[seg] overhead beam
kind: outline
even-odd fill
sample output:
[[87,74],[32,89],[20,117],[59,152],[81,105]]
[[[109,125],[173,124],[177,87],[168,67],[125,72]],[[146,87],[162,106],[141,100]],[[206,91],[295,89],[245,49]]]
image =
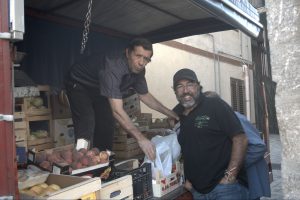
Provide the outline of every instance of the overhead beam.
[[159,42],[188,36],[192,35],[209,33],[213,32],[236,29],[234,27],[215,18],[205,18],[207,19],[193,20],[188,22],[180,23],[163,28],[155,31],[144,34],[143,36],[149,38],[153,42]]

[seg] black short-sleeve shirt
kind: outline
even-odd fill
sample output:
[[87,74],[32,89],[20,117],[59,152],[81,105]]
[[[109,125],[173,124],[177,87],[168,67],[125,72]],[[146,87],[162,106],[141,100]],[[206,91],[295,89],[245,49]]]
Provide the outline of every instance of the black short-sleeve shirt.
[[100,94],[106,97],[110,98],[114,98],[121,99],[127,93],[129,89],[133,89],[139,94],[146,94],[148,91],[148,89],[145,77],[145,70],[138,74],[132,73],[129,69],[128,61],[124,53],[120,52],[115,53],[95,55],[89,56],[72,66],[70,75],[72,79],[86,86],[100,89]]
[[[202,95],[199,97],[199,103],[197,107],[186,116],[180,115],[180,132],[178,136],[178,140],[181,146],[183,154],[185,175],[192,183],[194,188],[201,193],[208,193],[215,187],[224,175],[225,170],[226,170],[230,160],[232,145],[232,137],[238,134],[243,134],[243,129],[238,119],[229,105],[219,98],[208,98]],[[177,113],[181,110],[179,105],[175,110]]]

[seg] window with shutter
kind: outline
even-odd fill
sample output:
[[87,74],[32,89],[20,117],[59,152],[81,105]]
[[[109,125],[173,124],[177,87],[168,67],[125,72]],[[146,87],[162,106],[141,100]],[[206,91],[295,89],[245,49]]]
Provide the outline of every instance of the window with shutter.
[[246,115],[245,94],[245,88],[244,81],[239,79],[231,78],[230,77],[231,89],[231,103],[233,110],[245,115]]

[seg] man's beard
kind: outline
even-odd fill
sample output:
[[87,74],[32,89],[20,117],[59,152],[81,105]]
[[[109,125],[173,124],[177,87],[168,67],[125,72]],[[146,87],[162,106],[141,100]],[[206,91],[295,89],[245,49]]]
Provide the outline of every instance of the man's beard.
[[[192,107],[195,106],[200,95],[200,90],[197,90],[196,94],[194,95],[190,93],[185,93],[180,96],[176,95],[177,100],[178,100],[183,107],[187,109]],[[192,97],[189,101],[188,99],[188,101],[184,100],[184,97],[188,95]]]

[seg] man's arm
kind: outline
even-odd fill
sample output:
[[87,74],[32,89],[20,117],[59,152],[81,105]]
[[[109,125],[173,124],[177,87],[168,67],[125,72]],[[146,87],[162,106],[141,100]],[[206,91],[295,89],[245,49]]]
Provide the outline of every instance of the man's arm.
[[240,169],[241,169],[245,158],[245,155],[247,148],[248,141],[246,135],[244,134],[237,134],[239,135],[235,135],[232,139],[232,147],[231,158],[229,164],[227,168],[227,172],[220,182],[222,184],[231,183],[236,181],[236,178]]
[[244,115],[240,114],[239,112],[235,112],[236,115],[240,121],[241,124],[244,130],[248,140],[248,144],[247,151],[245,159],[245,164],[246,168],[254,164],[262,159],[264,159],[264,157],[266,150],[266,146],[264,142],[260,137],[260,133],[259,132]]
[[148,93],[147,94],[139,95],[140,100],[144,103],[150,108],[159,112],[169,117],[169,118],[179,120],[179,118],[177,114],[166,107],[155,98],[152,94]]
[[111,106],[113,114],[113,115],[122,127],[136,139],[137,139],[139,145],[145,154],[150,160],[154,160],[156,151],[155,149],[155,145],[142,134],[134,125],[127,114],[123,108],[123,100],[121,99],[115,99],[109,98],[109,102]]

